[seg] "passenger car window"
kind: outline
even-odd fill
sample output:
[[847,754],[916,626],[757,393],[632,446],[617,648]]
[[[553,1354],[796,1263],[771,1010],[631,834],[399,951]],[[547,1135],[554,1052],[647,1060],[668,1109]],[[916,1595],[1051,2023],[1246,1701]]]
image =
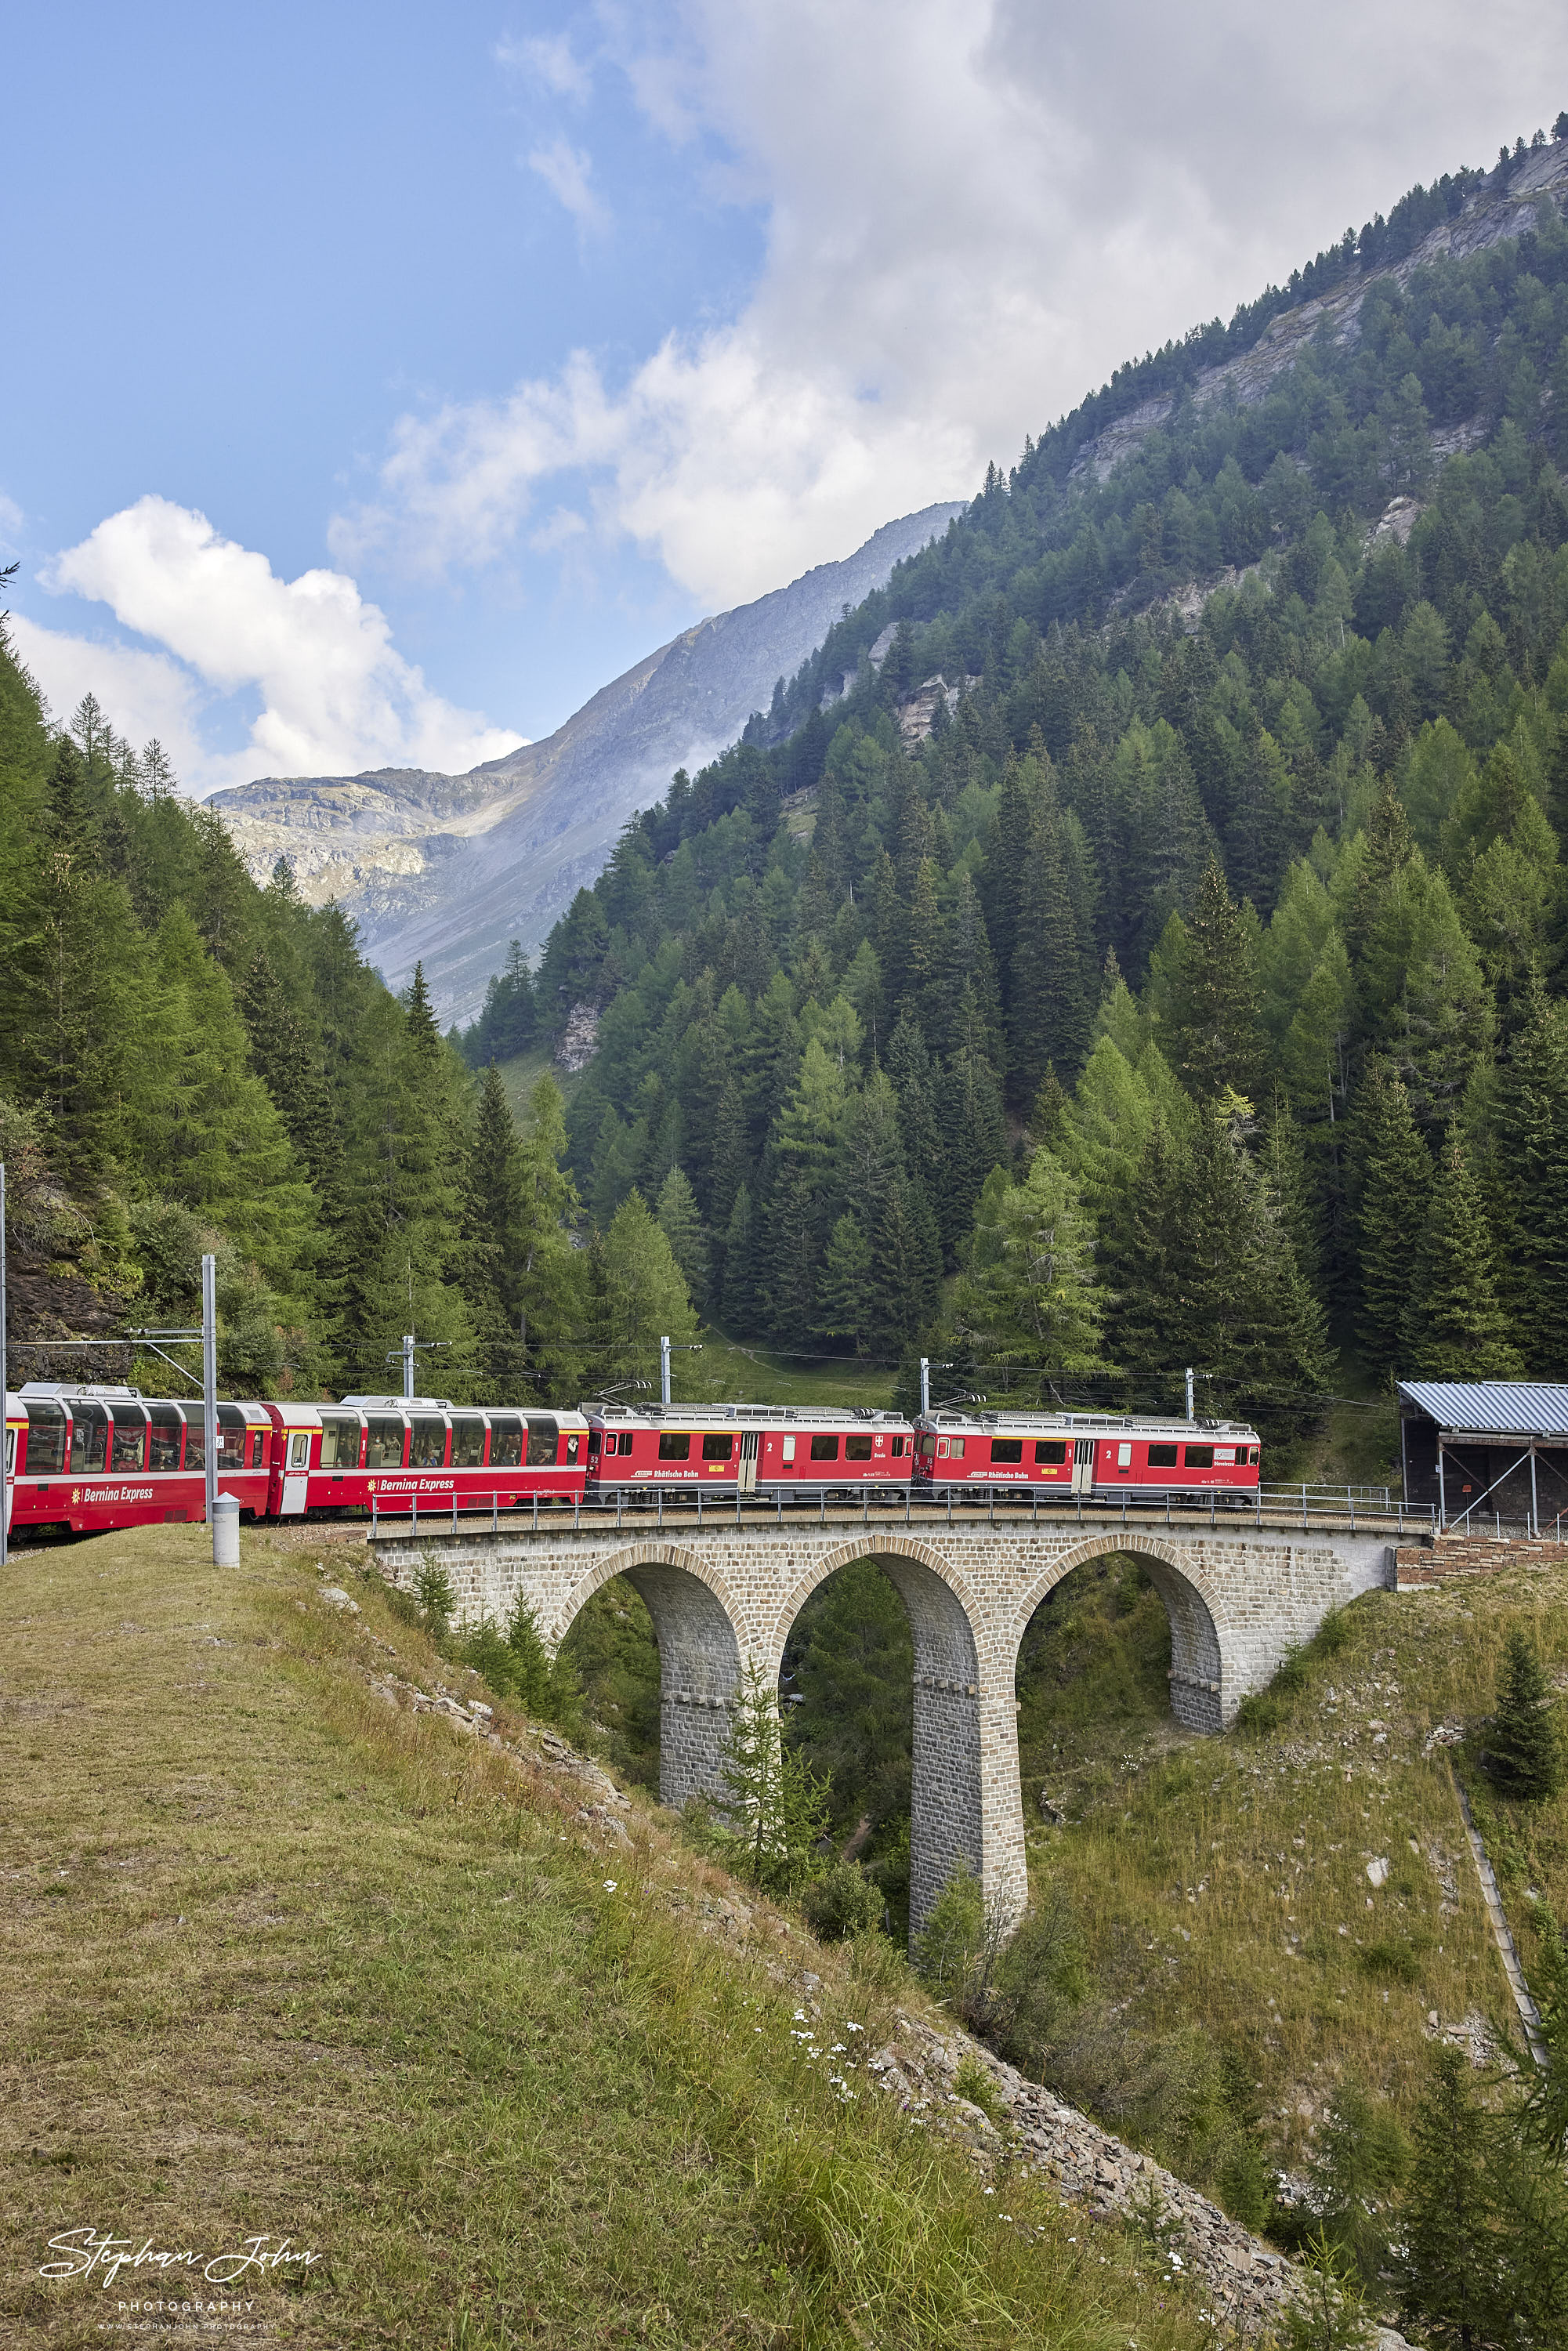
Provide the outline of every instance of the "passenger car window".
[[690,1457],[691,1437],[689,1433],[660,1431],[658,1446],[658,1457],[661,1460],[685,1461]]
[[1190,1468],[1212,1468],[1214,1461],[1214,1447],[1210,1445],[1189,1445],[1185,1447],[1185,1466]]
[[110,1465],[116,1470],[139,1470],[143,1468],[146,1447],[145,1416],[141,1407],[118,1407],[115,1416]]
[[179,1468],[181,1420],[173,1407],[154,1405],[150,1410],[148,1468],[155,1472],[168,1472]]
[[453,1468],[472,1468],[479,1466],[483,1458],[485,1424],[477,1416],[453,1419],[451,1430],[450,1463]]
[[357,1419],[323,1415],[320,1453],[320,1467],[340,1470],[358,1468],[360,1449],[360,1425]]
[[78,1401],[73,1406],[73,1422],[70,1444],[70,1468],[73,1474],[100,1470],[105,1467],[109,1434],[107,1416],[102,1405]]
[[836,1461],[839,1457],[839,1439],[836,1435],[816,1434],[811,1437],[810,1446],[810,1458],[814,1461]]
[[1037,1464],[1047,1465],[1062,1465],[1066,1460],[1066,1443],[1061,1440],[1039,1440],[1034,1445],[1034,1459]]
[[368,1438],[366,1451],[366,1468],[371,1469],[402,1467],[405,1425],[401,1417],[372,1416],[367,1422]]
[[873,1437],[868,1433],[856,1432],[849,1435],[845,1439],[844,1457],[847,1460],[869,1460],[873,1455]]
[[727,1461],[732,1458],[733,1437],[727,1434],[704,1434],[702,1444],[702,1458],[706,1461]]
[[410,1468],[434,1468],[443,1466],[445,1449],[446,1429],[444,1421],[432,1417],[421,1417],[411,1421],[409,1464]]
[[1022,1464],[1022,1439],[992,1439],[991,1449],[991,1459],[994,1464]]
[[1175,1467],[1177,1461],[1177,1448],[1175,1444],[1151,1443],[1148,1448],[1148,1462],[1151,1467]]
[[491,1417],[490,1426],[490,1466],[494,1468],[514,1468],[521,1465],[523,1447],[523,1425],[519,1416]]
[[553,1417],[528,1416],[527,1459],[528,1466],[555,1466],[558,1455],[559,1425]]
[[66,1417],[63,1407],[56,1402],[26,1402],[28,1430],[25,1470],[27,1475],[50,1475],[64,1468],[66,1444]]

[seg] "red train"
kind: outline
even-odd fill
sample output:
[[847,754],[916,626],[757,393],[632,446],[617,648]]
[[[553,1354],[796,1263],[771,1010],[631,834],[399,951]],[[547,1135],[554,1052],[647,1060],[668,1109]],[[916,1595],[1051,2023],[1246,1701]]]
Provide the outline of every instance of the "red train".
[[[887,1411],[747,1405],[635,1408],[593,1404],[584,1411],[468,1407],[440,1399],[352,1395],[335,1405],[223,1401],[217,1407],[217,1483],[253,1520],[374,1508],[378,1513],[481,1510],[674,1491],[778,1498],[862,1495],[981,1500],[1004,1489],[1143,1502],[1254,1496],[1259,1487],[1260,1449],[1255,1431],[1241,1425],[1056,1413],[936,1411],[912,1422]],[[89,1531],[143,1523],[201,1521],[206,1506],[201,1405],[144,1396],[129,1387],[35,1384],[5,1396],[6,1499],[11,1527]]]
[[903,1416],[883,1411],[737,1405],[646,1407],[589,1406],[588,1485],[591,1490],[632,1493],[660,1487],[781,1496],[837,1491],[904,1494],[910,1488],[915,1449],[915,1427]]
[[1239,1424],[1084,1414],[1014,1411],[966,1412],[947,1409],[920,1416],[915,1470],[915,1489],[936,1496],[957,1498],[998,1488],[1048,1489],[1104,1501],[1122,1498],[1148,1504],[1219,1496],[1255,1497],[1260,1484],[1260,1444],[1252,1427]]
[[[255,1519],[377,1506],[378,1512],[434,1509],[513,1509],[534,1499],[579,1500],[583,1492],[589,1425],[581,1413],[473,1409],[438,1399],[354,1395],[335,1405],[223,1402],[218,1405],[217,1485]],[[145,1398],[130,1387],[37,1384],[5,1396],[7,1490],[11,1527],[97,1531],[143,1523],[199,1521],[205,1516],[204,1418],[199,1402]]]

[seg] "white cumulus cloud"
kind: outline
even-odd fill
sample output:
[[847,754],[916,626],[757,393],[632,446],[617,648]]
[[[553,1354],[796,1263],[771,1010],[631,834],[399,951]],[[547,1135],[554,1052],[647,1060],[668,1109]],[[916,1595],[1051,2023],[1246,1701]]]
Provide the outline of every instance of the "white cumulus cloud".
[[[710,198],[761,204],[768,225],[766,264],[736,316],[664,340],[617,381],[586,350],[500,396],[459,397],[397,425],[375,498],[333,526],[339,559],[379,550],[417,571],[496,561],[562,474],[581,475],[601,529],[631,535],[710,606],[757,594],[852,546],[898,511],[974,489],[988,455],[1004,462],[1124,359],[1252,295],[1410,185],[1460,162],[1484,163],[1568,96],[1568,18],[1547,0],[1497,0],[1485,13],[1455,0],[1325,0],[1307,17],[1237,0],[1173,10],[1161,0],[683,0],[663,12],[598,11],[599,64],[621,70],[651,127],[690,154]],[[587,95],[568,40],[514,57],[561,95]],[[555,148],[562,203],[599,201],[564,140]]]
[[[148,725],[176,754],[186,781],[201,789],[267,773],[282,777],[350,773],[392,765],[458,772],[517,747],[522,739],[445,702],[395,649],[385,615],[341,572],[317,568],[290,581],[276,576],[266,556],[223,538],[202,513],[150,495],[101,522],[82,543],[55,557],[42,576],[46,587],[107,605],[121,625],[166,650],[113,649],[17,622],[19,645],[57,710],[78,673],[97,694],[122,734],[138,732],[127,706],[170,711],[164,726]],[[197,680],[213,696],[249,690],[262,704],[243,752],[214,755],[200,749]]]
[[170,656],[99,638],[47,628],[16,611],[6,623],[16,653],[44,695],[54,721],[65,725],[85,695],[94,695],[118,734],[140,749],[154,737],[162,746],[183,789],[198,788],[207,776],[208,758],[201,734],[201,693],[190,672]]

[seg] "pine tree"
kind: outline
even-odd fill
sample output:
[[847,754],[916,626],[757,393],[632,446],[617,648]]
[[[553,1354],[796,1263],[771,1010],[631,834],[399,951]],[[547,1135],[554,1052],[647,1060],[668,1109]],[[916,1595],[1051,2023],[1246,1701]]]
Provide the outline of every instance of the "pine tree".
[[1500,1277],[1522,1351],[1536,1374],[1554,1378],[1568,1370],[1568,1008],[1549,998],[1538,971],[1533,971],[1526,992],[1524,1015],[1500,1073],[1494,1122],[1494,1179],[1487,1200]]
[[521,1184],[516,1128],[497,1068],[492,1061],[486,1071],[465,1175],[463,1243],[460,1277],[474,1322],[487,1384],[487,1401],[503,1401],[519,1394],[526,1359],[517,1308],[516,1281],[521,1206]]
[[1511,2319],[1507,2250],[1495,2201],[1493,2175],[1498,2120],[1479,2098],[1465,2055],[1448,2044],[1436,2049],[1413,2128],[1413,2172],[1401,2217],[1404,2246],[1397,2266],[1404,2314],[1439,2351],[1476,2351],[1508,2342]]
[[660,1191],[655,1211],[657,1221],[694,1302],[700,1306],[706,1298],[709,1276],[709,1251],[707,1232],[691,1183],[679,1165],[672,1167]]
[[723,1807],[741,1848],[745,1874],[768,1891],[782,1896],[796,1892],[823,1865],[819,1848],[827,1834],[830,1814],[830,1782],[782,1740],[777,1687],[770,1687],[754,1659],[748,1659],[740,1688],[731,1708],[729,1725],[720,1759],[720,1776],[728,1793]]
[[1188,1091],[1199,1101],[1216,1101],[1228,1089],[1249,1102],[1256,1101],[1262,1068],[1262,1039],[1255,925],[1247,911],[1231,898],[1218,862],[1211,858],[1199,883],[1197,903],[1186,925],[1180,958],[1171,984],[1169,1059]]
[[725,1236],[723,1306],[726,1322],[731,1331],[746,1333],[758,1329],[760,1314],[756,1232],[749,1187],[743,1182],[737,1190]]
[[1412,1236],[1424,1229],[1433,1183],[1431,1159],[1417,1132],[1404,1085],[1382,1065],[1372,1066],[1357,1102],[1358,1237],[1361,1292],[1356,1334],[1363,1363],[1368,1370],[1383,1377],[1398,1370],[1409,1324],[1415,1270]]
[[1053,801],[1041,796],[1025,860],[1018,917],[1017,941],[1011,961],[1009,1019],[1009,1092],[1021,1106],[1033,1102],[1049,1061],[1074,1073],[1086,1057],[1090,1042],[1091,1000],[1082,965],[1078,928],[1069,894],[1060,822]]
[[1539,1802],[1556,1794],[1563,1782],[1563,1738],[1552,1710],[1555,1694],[1544,1671],[1536,1644],[1522,1625],[1513,1624],[1507,1632],[1503,1667],[1488,1744],[1489,1769],[1507,1792],[1524,1801]]
[[954,1311],[955,1334],[971,1350],[977,1363],[1081,1376],[1105,1370],[1100,1335],[1103,1304],[1093,1271],[1093,1241],[1075,1182],[1048,1149],[1037,1149],[1022,1184],[998,1190],[990,1201],[986,1237],[959,1288]]
[[847,1340],[858,1356],[869,1352],[873,1317],[873,1253],[856,1217],[847,1212],[839,1217],[830,1238],[818,1292],[819,1333],[827,1338]]
[[1480,1198],[1457,1128],[1451,1126],[1440,1155],[1417,1254],[1405,1352],[1413,1373],[1426,1378],[1469,1380],[1518,1377],[1523,1365],[1498,1297],[1490,1236]]

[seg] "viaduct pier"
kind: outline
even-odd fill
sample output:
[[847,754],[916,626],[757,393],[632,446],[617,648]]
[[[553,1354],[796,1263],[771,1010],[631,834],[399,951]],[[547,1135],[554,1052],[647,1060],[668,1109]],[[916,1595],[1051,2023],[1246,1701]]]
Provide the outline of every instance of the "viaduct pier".
[[1039,1604],[1076,1567],[1109,1554],[1131,1554],[1143,1563],[1171,1619],[1171,1709],[1188,1729],[1211,1735],[1229,1728],[1245,1696],[1266,1687],[1288,1648],[1310,1638],[1331,1608],[1396,1580],[1396,1552],[1432,1541],[1427,1516],[1361,1509],[1354,1499],[1287,1494],[1243,1510],[1136,1510],[961,1507],[913,1502],[786,1510],[767,1502],[616,1506],[546,1509],[537,1520],[380,1519],[369,1538],[372,1561],[388,1581],[411,1590],[424,1561],[437,1558],[452,1582],[460,1621],[505,1620],[519,1598],[528,1603],[552,1651],[594,1592],[623,1574],[649,1608],[661,1660],[661,1800],[672,1805],[725,1792],[718,1771],[730,1711],[749,1663],[775,1686],[796,1615],[816,1586],[853,1560],[874,1559],[903,1597],[914,1640],[911,1930],[918,1933],[956,1860],[966,1862],[1001,1916],[1016,1917],[1027,1895],[1024,1824],[1016,1724],[1015,1672],[1021,1639]]

